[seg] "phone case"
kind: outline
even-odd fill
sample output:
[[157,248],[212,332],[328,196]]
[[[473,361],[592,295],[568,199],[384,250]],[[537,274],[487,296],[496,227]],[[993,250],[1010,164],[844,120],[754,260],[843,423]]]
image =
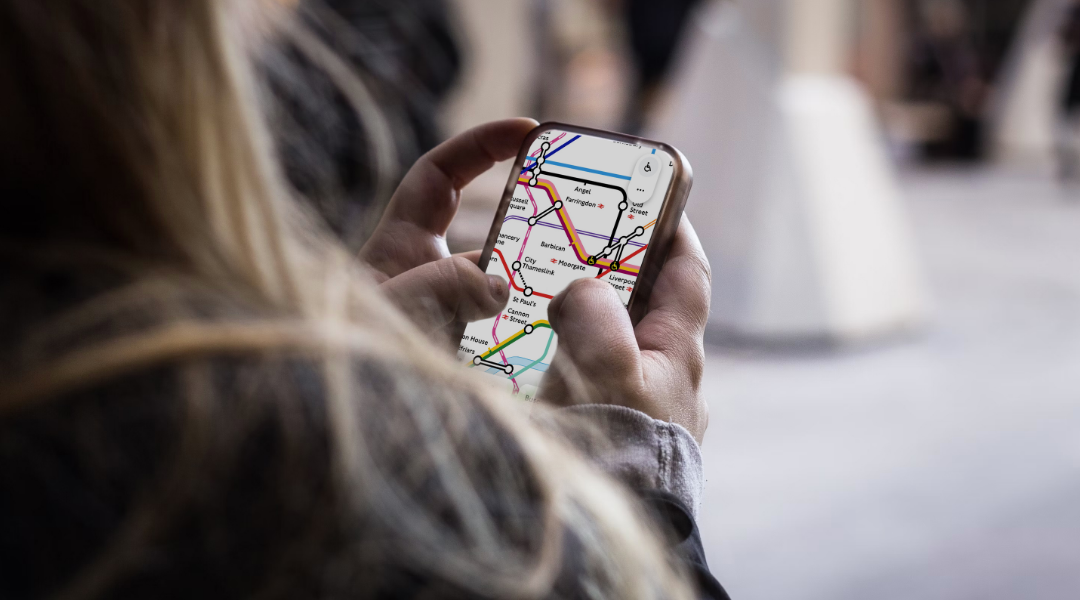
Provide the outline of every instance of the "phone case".
[[[521,165],[525,164],[528,151],[538,136],[551,129],[606,138],[663,150],[671,156],[674,163],[672,181],[656,224],[652,242],[643,262],[628,307],[632,322],[635,326],[645,315],[655,282],[666,259],[681,219],[693,180],[692,169],[686,157],[677,149],[667,144],[629,135],[555,122],[546,122],[539,125],[526,136],[510,174],[481,256],[478,267],[486,271],[518,181]],[[461,337],[464,327],[457,337]]]

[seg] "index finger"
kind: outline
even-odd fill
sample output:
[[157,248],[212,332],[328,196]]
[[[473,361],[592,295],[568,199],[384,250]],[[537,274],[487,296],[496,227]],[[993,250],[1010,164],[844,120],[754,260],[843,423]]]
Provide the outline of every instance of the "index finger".
[[457,209],[461,189],[475,178],[499,162],[516,156],[524,137],[538,124],[533,119],[515,118],[488,123],[469,130],[444,142],[421,157],[408,172],[392,198],[386,213],[388,217],[413,223],[437,235],[444,235]]
[[699,240],[688,218],[684,215],[678,229],[667,260],[655,284],[649,303],[649,309],[635,330],[640,348],[644,351],[660,352],[678,360],[692,364],[700,352],[705,326],[708,320],[711,295],[711,269]]

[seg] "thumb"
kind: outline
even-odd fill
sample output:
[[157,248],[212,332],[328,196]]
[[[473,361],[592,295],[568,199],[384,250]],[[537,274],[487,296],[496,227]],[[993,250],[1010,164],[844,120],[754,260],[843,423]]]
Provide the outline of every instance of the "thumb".
[[476,264],[461,256],[454,256],[422,265],[405,272],[384,282],[380,287],[384,294],[423,328],[440,329],[454,322],[470,322],[493,316],[505,307],[509,296],[509,285],[502,277],[486,275]]
[[641,356],[629,315],[621,300],[609,284],[589,278],[575,281],[551,301],[549,308],[549,320],[558,336],[560,354],[565,353],[570,362],[583,378],[598,384],[610,381],[637,381],[641,375]]

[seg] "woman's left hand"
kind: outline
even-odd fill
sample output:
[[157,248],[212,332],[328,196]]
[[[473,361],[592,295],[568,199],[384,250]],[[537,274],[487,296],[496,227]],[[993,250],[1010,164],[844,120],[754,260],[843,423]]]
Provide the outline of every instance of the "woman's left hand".
[[384,292],[425,329],[444,330],[459,322],[467,322],[493,316],[505,307],[508,296],[508,284],[503,278],[487,276],[476,265],[480,252],[451,257],[445,239],[446,232],[459,207],[461,190],[476,177],[500,162],[515,157],[524,138],[537,124],[533,119],[518,118],[494,122],[479,126],[452,138],[428,152],[413,165],[397,189],[373,235],[360,251],[360,258],[374,270]]

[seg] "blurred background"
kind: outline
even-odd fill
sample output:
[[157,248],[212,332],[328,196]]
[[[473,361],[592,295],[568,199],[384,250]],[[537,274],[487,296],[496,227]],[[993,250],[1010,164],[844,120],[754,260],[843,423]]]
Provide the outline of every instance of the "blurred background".
[[[696,173],[688,209],[714,268],[714,287],[705,388],[713,419],[704,447],[707,481],[700,523],[711,566],[734,598],[867,599],[1080,598],[1080,9],[1070,0],[402,0],[396,3],[337,0],[328,4],[384,6],[379,15],[352,14],[352,22],[425,89],[424,101],[405,107],[416,151],[483,121],[521,115],[636,133],[671,143],[686,153]],[[510,168],[502,164],[469,187],[448,240],[455,251],[481,247]]]

